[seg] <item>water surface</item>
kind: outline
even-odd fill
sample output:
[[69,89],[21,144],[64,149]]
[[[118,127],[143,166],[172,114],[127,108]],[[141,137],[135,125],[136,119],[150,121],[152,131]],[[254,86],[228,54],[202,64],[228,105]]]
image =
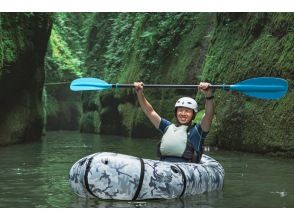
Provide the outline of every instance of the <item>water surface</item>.
[[220,151],[204,152],[216,159],[225,167],[225,182],[223,191],[208,193],[201,195],[179,199],[165,200],[150,200],[137,202],[119,201],[107,201],[96,199],[85,199],[77,197],[69,188],[68,173],[71,167],[76,161],[85,156],[97,152],[114,152],[147,158],[157,159],[155,146],[158,140],[146,139],[134,139],[115,136],[103,136],[92,134],[81,134],[77,132],[48,132],[40,142],[10,146],[0,148],[0,207],[163,207],[231,207],[294,207],[294,161],[247,153]]

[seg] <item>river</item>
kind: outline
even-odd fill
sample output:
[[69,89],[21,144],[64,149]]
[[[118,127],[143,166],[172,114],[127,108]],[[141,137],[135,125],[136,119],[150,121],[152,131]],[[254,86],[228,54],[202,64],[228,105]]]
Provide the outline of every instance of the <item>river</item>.
[[68,178],[69,169],[79,159],[87,155],[97,152],[114,152],[147,158],[156,159],[156,153],[155,146],[158,140],[148,139],[134,139],[115,136],[103,136],[92,134],[81,134],[77,132],[62,131],[58,132],[49,132],[38,142],[9,146],[0,148],[0,207],[126,207],[162,207],[221,207],[225,208],[242,207],[254,208],[259,207],[294,207],[294,161],[247,153],[216,150],[209,150],[205,152],[220,162],[225,170],[225,181],[223,191],[208,193],[202,195],[180,199],[162,200],[152,200],[136,202],[122,201],[105,201],[97,199],[86,199],[80,198],[74,194],[69,187]]

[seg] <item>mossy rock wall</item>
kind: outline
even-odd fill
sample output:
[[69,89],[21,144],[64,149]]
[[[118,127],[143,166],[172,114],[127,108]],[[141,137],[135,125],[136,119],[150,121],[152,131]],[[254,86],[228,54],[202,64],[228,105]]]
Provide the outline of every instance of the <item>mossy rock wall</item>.
[[216,91],[216,125],[217,145],[224,149],[237,150],[266,153],[271,152],[275,154],[286,153],[289,157],[293,157],[294,153],[294,116],[293,112],[294,108],[293,76],[294,72],[294,48],[293,44],[294,34],[294,13],[219,13],[217,16],[217,22],[204,66],[202,74],[203,79],[217,83],[221,83],[233,84],[246,79],[254,77],[268,76],[284,78],[289,82],[289,90],[286,96],[279,100],[260,100],[248,97],[239,93],[231,94],[221,91]]
[[45,61],[45,71],[46,75],[45,86],[44,101],[46,116],[45,131],[60,130],[79,130],[80,126],[79,124],[81,115],[81,94],[76,92],[72,92],[69,87],[71,81],[81,76],[82,72],[83,60],[84,51],[83,34],[83,22],[86,22],[87,13],[54,13],[53,16],[54,21],[48,45]]
[[[98,61],[94,77],[103,79],[109,83],[132,83],[136,81],[144,81],[144,83],[169,84],[192,84],[197,82],[197,76],[201,71],[209,41],[209,34],[215,21],[215,15],[211,13],[112,13],[107,16],[103,14],[97,17],[93,31],[89,31],[90,35],[89,42],[95,42],[96,38],[98,46],[89,47],[89,59],[93,61],[88,66],[94,66],[93,59]],[[82,102],[87,103],[83,108],[83,114],[88,117],[82,117],[81,124],[82,132],[86,126],[88,132],[97,132],[103,134],[118,134],[135,137],[156,137],[160,134],[146,118],[139,107],[135,93],[132,89],[122,89],[114,91],[101,92],[94,94],[85,94]],[[171,119],[175,116],[173,108],[177,99],[182,96],[195,96],[196,91],[190,90],[178,90],[146,89],[145,94],[161,116]],[[95,115],[98,111],[100,123],[88,121],[89,115]],[[101,32],[96,31],[103,26],[106,34],[101,38]],[[98,103],[97,108],[92,108],[96,103]],[[89,131],[90,126],[93,130]],[[100,39],[109,39],[104,41]]]
[[44,58],[51,29],[51,15],[44,13],[0,13],[0,76],[0,101],[1,105],[0,116],[0,145],[6,145],[21,142],[35,140],[39,139],[42,135],[43,119],[42,95],[44,79]]
[[46,131],[59,130],[79,130],[79,123],[81,115],[81,106],[80,101],[81,99],[80,94],[72,93],[69,88],[68,84],[64,84],[66,85],[46,86],[44,92],[44,102],[46,114],[46,122],[44,125]]

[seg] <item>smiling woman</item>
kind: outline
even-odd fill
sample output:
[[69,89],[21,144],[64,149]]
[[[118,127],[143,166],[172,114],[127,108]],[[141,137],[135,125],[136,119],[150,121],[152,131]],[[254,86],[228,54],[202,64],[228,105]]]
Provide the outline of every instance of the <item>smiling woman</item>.
[[183,97],[176,102],[175,107],[175,115],[179,124],[188,125],[191,123],[191,122],[195,117],[198,110],[198,106],[196,101],[193,99],[189,97]]
[[177,162],[190,162],[199,163],[201,159],[203,151],[202,146],[213,120],[214,114],[212,98],[212,88],[210,83],[202,82],[197,86],[199,91],[201,91],[207,98],[205,105],[205,112],[200,123],[195,125],[191,123],[195,117],[198,110],[198,106],[196,101],[189,97],[183,97],[178,100],[175,105],[175,114],[177,121],[177,125],[161,117],[147,100],[143,92],[144,84],[143,82],[135,82],[134,85],[137,96],[140,106],[144,113],[153,125],[162,132],[163,136],[159,146],[159,156],[162,161]]
[[177,111],[176,115],[177,119],[180,124],[189,124],[193,118],[193,110],[183,107],[179,107],[178,109],[177,107]]

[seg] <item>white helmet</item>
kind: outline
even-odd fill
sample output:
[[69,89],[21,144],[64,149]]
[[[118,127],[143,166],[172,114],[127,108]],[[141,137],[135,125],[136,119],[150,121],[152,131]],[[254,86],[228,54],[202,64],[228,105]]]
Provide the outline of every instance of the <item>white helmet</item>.
[[196,112],[197,114],[198,108],[197,102],[193,99],[189,97],[184,97],[180,98],[177,102],[176,101],[175,108],[180,107],[184,107],[189,108],[193,110],[194,110],[195,114]]

